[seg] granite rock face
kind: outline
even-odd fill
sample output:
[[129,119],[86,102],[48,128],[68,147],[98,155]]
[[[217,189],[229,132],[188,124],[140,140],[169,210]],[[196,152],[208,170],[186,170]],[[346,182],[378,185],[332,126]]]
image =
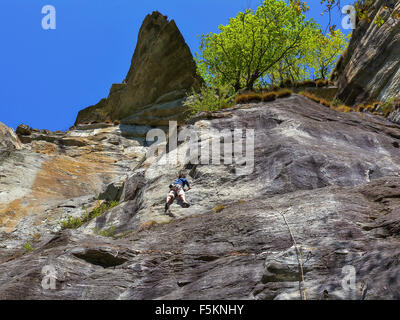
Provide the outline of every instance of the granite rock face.
[[20,141],[14,131],[10,128],[6,126],[2,123],[0,121],[0,151],[19,150],[23,147]]
[[183,103],[186,94],[193,87],[199,87],[202,81],[196,74],[196,66],[189,48],[174,21],[168,21],[167,17],[162,15],[158,12],[154,12],[145,18],[140,29],[136,47],[129,72],[122,84],[114,84],[111,89],[108,98],[102,100],[96,105],[80,111],[75,124],[81,124],[87,122],[111,120],[122,120],[124,124],[159,126],[168,125],[168,119],[182,121],[186,109]]
[[95,207],[100,200],[107,200],[109,185],[124,181],[131,171],[144,159],[145,149],[136,142],[122,137],[119,128],[115,126],[111,126],[96,129],[78,130],[66,132],[55,132],[33,129],[29,136],[20,135],[21,143],[14,133],[14,137],[18,144],[19,148],[0,154],[0,247],[4,249],[17,247],[27,241],[33,241],[41,235],[45,236],[60,230],[60,221],[69,216],[81,216],[85,211],[84,207],[89,209]]
[[[244,175],[237,174],[248,164],[236,153],[231,163],[207,164],[205,158],[197,164],[186,163],[181,156],[186,154],[192,143],[185,138],[173,151],[152,155],[149,148],[132,145],[129,150],[146,153],[139,163],[126,159],[112,166],[114,172],[125,172],[125,178],[117,174],[122,182],[103,183],[103,194],[113,198],[119,198],[120,204],[99,217],[76,229],[62,231],[41,229],[42,236],[35,241],[28,233],[22,242],[17,240],[25,230],[32,230],[28,223],[30,215],[21,216],[19,225],[27,225],[24,229],[9,225],[13,232],[3,233],[0,244],[0,299],[300,299],[299,285],[300,273],[292,233],[302,257],[307,299],[399,299],[400,285],[399,245],[400,207],[400,126],[374,115],[355,113],[339,113],[298,95],[272,102],[244,105],[213,113],[204,113],[193,119],[185,128],[196,132],[202,147],[230,136],[235,129],[254,129],[254,166]],[[65,139],[83,139],[87,145],[111,156],[115,145],[106,141],[121,139],[119,128],[111,127],[107,129],[89,129],[80,134],[75,130],[68,134],[54,137],[56,142]],[[163,215],[163,207],[169,184],[180,170],[186,171],[193,188],[186,196],[192,207],[183,209],[178,202],[171,206],[171,216]],[[53,215],[57,208],[69,208],[80,212],[81,205],[95,205],[95,191],[78,192],[82,197],[63,199],[55,206],[47,208],[46,215]],[[46,290],[41,284],[44,266],[51,266],[57,273],[55,290]],[[343,278],[355,271],[354,287],[342,286]],[[37,156],[30,150],[38,141],[34,140],[26,145],[24,158]],[[68,157],[73,157],[83,147],[65,146]],[[178,164],[163,162],[174,153],[178,155]],[[35,250],[27,252],[22,247],[29,240]],[[95,173],[105,175],[97,161]],[[241,131],[240,137],[250,137],[250,131]],[[94,152],[92,160],[101,158]]]
[[[286,212],[285,216],[303,255],[306,293],[308,299],[399,299],[398,259],[399,253],[398,239],[399,231],[398,201],[400,182],[398,178],[384,178],[359,187],[330,187],[312,191],[298,191],[285,196],[257,197],[243,204],[233,203],[227,206],[225,210],[216,214],[210,211],[186,219],[152,227],[115,240],[85,235],[78,231],[65,231],[38,245],[32,253],[11,256],[0,265],[0,299],[9,299],[236,299],[299,299],[299,270],[294,246],[288,229],[280,212]],[[43,266],[53,266],[57,273],[56,290],[46,290],[41,286]],[[355,288],[346,291],[342,286],[346,268],[356,269]]]
[[[378,0],[373,1],[368,11],[368,15],[371,19],[371,23],[365,20],[357,23],[357,28],[353,31],[353,35],[347,51],[341,58],[333,75],[333,80],[337,82],[338,89],[337,98],[349,105],[371,102],[379,100],[384,101],[399,96],[400,80],[400,20],[393,12],[400,12],[400,0]],[[383,18],[386,22],[380,27],[373,22],[379,16]]]

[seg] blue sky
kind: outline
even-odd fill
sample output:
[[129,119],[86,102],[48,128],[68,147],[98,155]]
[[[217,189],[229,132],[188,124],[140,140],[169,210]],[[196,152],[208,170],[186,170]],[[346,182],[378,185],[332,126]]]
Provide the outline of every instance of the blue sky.
[[[13,128],[23,123],[39,129],[66,130],[73,125],[78,111],[96,103],[101,99],[107,97],[111,84],[121,82],[126,76],[136,44],[138,31],[145,16],[153,11],[157,10],[175,20],[191,50],[195,54],[199,45],[198,35],[210,32],[217,32],[218,25],[227,23],[228,19],[249,6],[255,8],[261,0],[155,0],[151,1],[121,0],[1,0],[0,9],[0,33],[1,39],[0,62],[1,79],[0,86],[0,121]],[[41,23],[44,16],[41,12],[44,5],[53,5],[56,9],[56,30],[43,30]],[[327,16],[321,16],[322,7],[319,0],[309,0],[310,11],[307,15],[326,27]],[[336,12],[334,23],[340,26],[341,16]]]

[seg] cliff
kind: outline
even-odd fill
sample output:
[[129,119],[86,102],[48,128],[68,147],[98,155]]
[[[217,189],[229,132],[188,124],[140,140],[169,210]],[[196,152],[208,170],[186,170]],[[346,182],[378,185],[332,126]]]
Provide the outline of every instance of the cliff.
[[0,153],[1,151],[14,150],[18,150],[22,148],[22,145],[14,131],[10,128],[9,128],[2,123],[0,121]]
[[[395,98],[399,96],[400,76],[400,5],[400,1],[396,0],[373,0],[367,9],[367,14],[371,21],[365,19],[357,22],[357,27],[354,31],[348,49],[341,58],[333,75],[333,80],[337,82],[338,89],[337,98],[348,105],[353,105],[378,101],[386,101],[391,98]],[[380,17],[386,22],[380,26],[374,23]]]
[[[80,112],[75,125],[67,132],[32,129],[26,125],[19,126],[16,132],[0,123],[0,299],[120,299],[231,299],[278,300],[306,298],[316,300],[351,299],[357,300],[400,299],[399,263],[400,245],[400,125],[368,112],[339,112],[297,94],[270,102],[243,104],[215,112],[202,112],[181,125],[178,132],[187,134],[174,149],[171,137],[158,147],[172,147],[157,152],[145,142],[146,133],[153,128],[167,129],[169,120],[181,120],[186,111],[183,103],[186,91],[200,84],[190,52],[174,22],[156,12],[143,21],[131,67],[123,84],[113,85],[107,99]],[[398,88],[398,39],[391,37],[397,30],[384,25],[380,28],[362,22],[354,34],[347,52],[338,64],[335,75],[339,88],[338,96],[349,104],[390,97]],[[163,213],[169,185],[181,170],[187,174],[192,187],[187,196],[190,208],[173,203],[170,216]],[[255,144],[246,161],[242,144],[218,145],[239,137]],[[54,288],[43,286],[46,267],[54,271]],[[342,286],[348,270],[355,272],[354,287]],[[379,0],[369,9],[372,15],[386,12]],[[208,150],[214,145],[221,157],[210,159]],[[194,141],[200,143],[202,154],[192,154]],[[164,161],[177,154],[178,163]],[[186,163],[185,158],[189,153],[194,161]],[[390,5],[397,9],[398,1],[392,1]],[[198,137],[195,141],[189,139],[189,133]]]
[[[299,284],[300,275],[292,233],[303,256],[306,295],[308,299],[398,299],[399,282],[392,281],[398,270],[400,207],[400,148],[400,127],[374,115],[336,112],[299,95],[272,102],[243,105],[195,118],[187,127],[196,131],[203,145],[220,138],[219,132],[236,128],[254,129],[254,170],[245,175],[236,174],[244,166],[240,156],[231,164],[166,165],[161,163],[166,154],[134,160],[129,152],[143,152],[149,148],[133,145],[121,138],[117,127],[98,129],[76,130],[55,136],[50,132],[38,140],[37,133],[25,142],[23,150],[13,150],[0,164],[2,171],[15,169],[1,178],[1,185],[5,184],[24,211],[1,210],[10,217],[1,237],[0,262],[0,299],[300,299]],[[175,203],[171,208],[174,218],[163,214],[163,207],[169,184],[180,170],[187,171],[193,189],[186,194],[191,205],[188,210]],[[99,199],[119,200],[118,205],[76,229],[62,230],[57,223],[69,216],[78,217],[85,213],[83,207],[94,208]],[[46,290],[41,285],[43,267],[51,265],[57,272],[56,290]],[[342,288],[343,268],[351,266],[357,271],[356,289],[347,291]],[[11,180],[23,167],[24,189]],[[187,141],[178,145],[178,154],[184,154],[191,143]],[[27,241],[32,245],[33,251],[22,248]],[[72,162],[68,167],[58,165],[62,160]],[[112,174],[119,184],[104,177]],[[53,142],[43,142],[44,137],[54,137]],[[11,203],[2,197],[3,208]],[[39,151],[55,149],[50,155]],[[86,164],[84,158],[89,156],[92,160]],[[48,198],[38,198],[41,193]]]
[[136,48],[132,60],[131,66],[125,80],[120,84],[113,84],[108,97],[97,104],[80,111],[76,120],[75,125],[108,120],[120,120],[124,124],[137,125],[139,130],[168,125],[168,120],[172,119],[181,121],[184,117],[186,109],[184,103],[187,94],[192,88],[198,88],[202,82],[201,78],[196,75],[196,66],[189,48],[174,21],[168,21],[167,17],[162,15],[158,12],[154,12],[145,18],[139,32]]

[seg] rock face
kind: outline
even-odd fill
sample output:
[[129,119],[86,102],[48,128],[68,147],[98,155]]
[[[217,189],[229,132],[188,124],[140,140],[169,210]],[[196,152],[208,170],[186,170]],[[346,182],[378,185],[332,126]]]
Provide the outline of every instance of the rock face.
[[[333,80],[337,82],[338,88],[338,92],[337,97],[342,101],[348,105],[377,101],[377,100],[384,101],[399,95],[400,81],[400,19],[390,13],[395,12],[400,12],[400,0],[378,0],[373,1],[368,11],[368,16],[371,17],[371,24],[367,21],[359,21],[355,29],[347,51],[340,60],[336,69],[333,75]],[[373,22],[379,15],[386,21],[383,25],[379,27]]]
[[196,88],[201,84],[201,80],[196,74],[196,66],[190,51],[174,21],[168,21],[167,17],[156,12],[145,18],[140,30],[136,48],[132,60],[131,66],[126,78],[122,84],[114,84],[111,89],[108,98],[102,100],[96,105],[80,111],[75,124],[81,124],[87,122],[110,120],[123,120],[122,123],[143,126],[161,126],[168,125],[168,120],[182,120],[186,109],[183,104],[186,94],[192,87]]
[[137,142],[123,138],[118,127],[111,126],[97,129],[78,130],[57,133],[46,130],[33,130],[29,136],[23,135],[19,136],[24,145],[19,142],[18,137],[14,134],[15,140],[19,143],[19,148],[0,155],[0,247],[4,248],[13,247],[31,239],[33,235],[46,234],[60,229],[59,221],[67,216],[79,216],[84,212],[83,205],[89,209],[94,206],[109,184],[116,183],[122,180],[142,161],[145,154],[143,149]]
[[[254,129],[254,168],[244,175],[237,174],[247,163],[236,153],[232,163],[206,164],[204,160],[197,164],[186,164],[179,155],[185,155],[192,144],[186,140],[177,146],[179,165],[162,162],[173,152],[147,157],[135,165],[122,184],[115,183],[103,184],[103,193],[119,198],[120,204],[99,217],[76,229],[46,232],[36,241],[26,235],[21,241],[23,229],[13,226],[14,232],[3,234],[0,251],[0,299],[300,299],[299,287],[300,273],[292,233],[302,254],[307,299],[399,299],[400,285],[399,245],[400,207],[400,127],[375,115],[337,112],[298,95],[273,102],[244,105],[214,113],[200,115],[185,127],[196,131],[202,146],[210,144],[232,134],[233,129]],[[193,188],[186,196],[192,207],[186,209],[175,203],[170,207],[174,218],[163,215],[163,207],[169,184],[180,170],[186,170]],[[118,129],[91,129],[83,135],[75,131],[54,139],[83,139],[96,150],[108,153],[115,146],[106,142],[111,138],[120,139]],[[73,205],[73,214],[83,204],[87,206],[94,203],[88,190],[86,198],[62,199],[45,214],[52,215],[55,210]],[[45,290],[41,284],[44,266],[51,266],[57,273],[56,290]],[[356,272],[355,287],[348,290],[342,287],[342,280],[350,269]],[[65,157],[71,157],[83,147],[67,146]],[[33,158],[33,139],[23,151]],[[25,252],[22,245],[29,240],[34,248],[33,252]],[[20,218],[19,226],[25,224],[29,216]]]
[[0,121],[0,153],[1,151],[14,150],[20,150],[22,147],[21,143],[18,138],[17,136],[12,129],[6,126],[2,123]]

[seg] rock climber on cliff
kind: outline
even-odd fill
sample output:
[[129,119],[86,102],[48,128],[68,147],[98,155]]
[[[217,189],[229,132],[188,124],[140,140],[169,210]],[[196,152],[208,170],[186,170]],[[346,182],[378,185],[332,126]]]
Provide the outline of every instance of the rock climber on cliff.
[[191,205],[190,204],[186,202],[185,196],[185,192],[184,187],[186,186],[188,187],[187,191],[191,189],[190,185],[184,174],[180,173],[178,179],[177,179],[169,186],[170,190],[170,191],[167,197],[165,207],[165,213],[167,213],[169,208],[173,201],[175,197],[178,197],[182,202],[182,206],[186,208],[187,208]]

